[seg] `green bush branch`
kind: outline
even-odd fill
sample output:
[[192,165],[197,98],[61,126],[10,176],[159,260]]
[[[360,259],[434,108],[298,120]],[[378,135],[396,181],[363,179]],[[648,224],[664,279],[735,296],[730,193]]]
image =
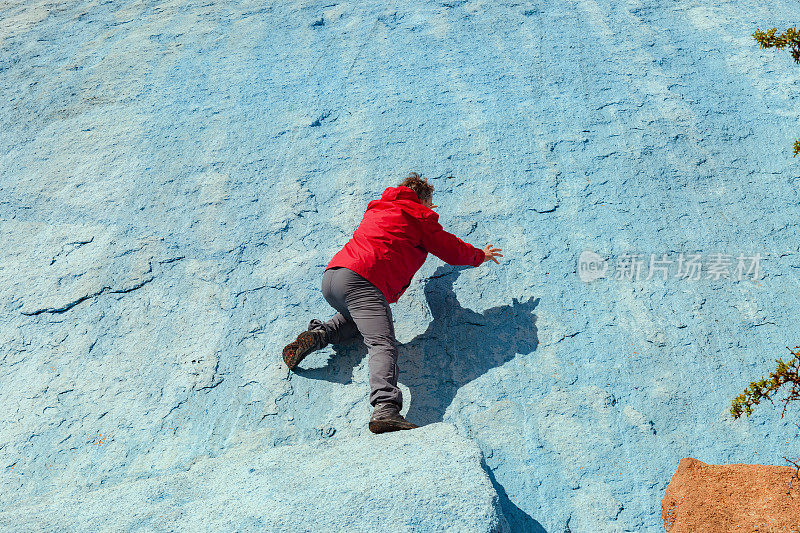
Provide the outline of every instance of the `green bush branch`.
[[[800,63],[800,31],[794,28],[790,28],[780,35],[776,36],[776,28],[772,28],[766,31],[758,29],[754,32],[753,36],[762,49],[774,48],[783,50],[788,47],[795,63]],[[797,156],[800,151],[800,139],[796,139],[793,148],[793,156]]]
[[789,28],[782,34],[776,37],[776,27],[765,31],[758,29],[754,32],[753,36],[762,49],[772,48],[781,49],[788,47],[793,58],[796,63],[800,63],[800,32],[794,28]]
[[752,413],[754,406],[758,405],[764,399],[772,401],[774,395],[783,385],[790,384],[789,395],[784,400],[784,407],[781,417],[785,412],[789,401],[800,399],[800,346],[793,349],[787,348],[794,357],[786,363],[781,359],[776,360],[777,367],[767,378],[751,382],[744,392],[733,400],[730,412],[733,418],[737,419],[743,414],[749,417]]

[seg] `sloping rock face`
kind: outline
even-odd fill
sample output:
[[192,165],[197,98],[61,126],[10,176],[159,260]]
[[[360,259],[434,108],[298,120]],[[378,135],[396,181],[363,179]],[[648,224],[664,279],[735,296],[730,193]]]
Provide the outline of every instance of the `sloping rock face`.
[[[800,337],[795,303],[800,263],[797,234],[800,175],[790,152],[800,101],[800,72],[786,52],[760,51],[751,36],[755,28],[797,24],[796,2],[743,0],[437,0],[239,0],[7,0],[0,3],[0,485],[0,509],[22,508],[77,493],[181,473],[202,457],[217,457],[256,438],[264,451],[370,436],[366,352],[359,344],[325,348],[288,373],[280,350],[314,319],[333,314],[319,291],[323,268],[354,231],[368,202],[415,169],[432,180],[442,225],[468,242],[503,247],[502,263],[458,270],[431,256],[393,310],[400,349],[400,379],[409,419],[424,424],[447,422],[478,445],[512,531],[583,532],[661,531],[660,500],[680,457],[697,456],[718,463],[775,463],[798,436],[792,420],[768,408],[735,423],[726,413],[730,400]],[[605,278],[582,282],[578,260],[585,250],[608,262]],[[702,253],[702,277],[681,277],[677,260]],[[640,276],[615,277],[626,257],[641,253]],[[715,253],[730,255],[728,278],[709,270]],[[648,279],[651,255],[672,261]],[[756,273],[748,259],[737,277],[738,255],[762,257]]]
[[751,531],[800,533],[800,482],[794,476],[796,470],[783,466],[741,464],[729,465],[709,465],[692,458],[683,458],[680,462],[661,503],[661,511],[667,533],[689,533],[701,531],[705,533],[728,533],[734,531]]
[[199,457],[185,471],[126,482],[85,492],[64,492],[0,512],[0,527],[4,531],[133,531],[137,530],[226,531],[450,531],[491,533],[509,530],[500,512],[499,499],[482,465],[482,453],[475,444],[458,435],[452,425],[439,423],[414,432],[400,432],[377,437],[369,436],[268,448],[254,435],[247,445],[233,447],[217,457]]

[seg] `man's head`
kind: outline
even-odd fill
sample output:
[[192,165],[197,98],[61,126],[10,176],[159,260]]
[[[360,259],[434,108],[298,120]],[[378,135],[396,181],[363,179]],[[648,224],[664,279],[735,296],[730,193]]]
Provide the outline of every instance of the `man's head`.
[[422,204],[429,208],[436,207],[432,201],[432,196],[434,188],[433,185],[429,184],[426,179],[421,177],[417,172],[410,172],[409,176],[398,185],[407,187],[414,191]]

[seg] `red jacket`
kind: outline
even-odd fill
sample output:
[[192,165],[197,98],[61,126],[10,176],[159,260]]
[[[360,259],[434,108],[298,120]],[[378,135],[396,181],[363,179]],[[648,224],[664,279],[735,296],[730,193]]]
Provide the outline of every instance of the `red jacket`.
[[443,230],[438,221],[438,214],[422,204],[414,191],[407,187],[387,187],[380,199],[369,202],[365,215],[352,237],[327,265],[326,269],[337,266],[345,267],[359,274],[381,290],[389,303],[395,303],[408,287],[413,276],[425,261],[429,252],[452,265],[480,266],[484,260],[485,255],[483,251],[463,241],[454,235]]

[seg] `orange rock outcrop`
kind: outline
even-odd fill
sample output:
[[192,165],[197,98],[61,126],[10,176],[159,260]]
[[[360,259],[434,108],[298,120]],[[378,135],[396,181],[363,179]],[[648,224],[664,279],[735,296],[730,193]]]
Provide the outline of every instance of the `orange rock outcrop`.
[[683,458],[680,463],[667,488],[661,504],[662,515],[667,533],[729,533],[733,532],[800,533],[800,479],[793,477],[795,470],[787,466],[738,464],[726,465],[710,465],[692,458]]

